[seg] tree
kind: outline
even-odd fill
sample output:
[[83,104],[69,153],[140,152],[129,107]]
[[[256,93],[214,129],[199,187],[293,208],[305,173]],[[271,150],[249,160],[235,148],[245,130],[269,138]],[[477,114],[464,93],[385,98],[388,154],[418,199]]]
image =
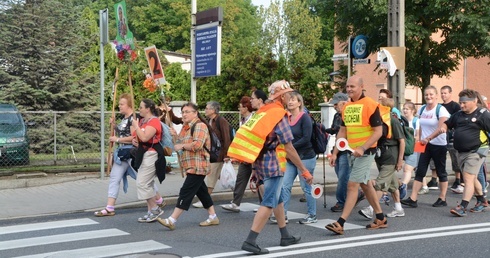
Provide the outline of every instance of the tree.
[[22,110],[71,110],[84,107],[80,103],[86,102],[93,97],[84,85],[80,84],[78,79],[80,74],[75,73],[79,64],[79,53],[87,49],[88,42],[86,38],[81,37],[84,28],[77,17],[81,10],[71,1],[60,2],[53,0],[44,1],[28,1],[24,4],[20,3],[12,5],[0,14],[1,25],[0,30],[0,67],[2,67],[0,75],[0,83],[3,93],[0,99],[4,102],[14,103]]
[[[478,58],[490,55],[490,39],[489,35],[490,21],[490,1],[458,0],[451,1],[439,0],[428,1],[417,0],[413,1],[405,1],[406,66],[405,73],[407,83],[421,87],[423,91],[429,84],[432,76],[449,76],[451,72],[455,71],[463,58],[472,57]],[[365,34],[369,39],[368,51],[372,53],[378,51],[379,47],[387,46],[387,23],[388,1],[371,0],[353,1],[327,0],[332,8],[337,11],[335,23],[336,29],[336,35],[340,40],[345,42],[350,35]]]
[[299,0],[286,0],[281,4],[279,0],[274,0],[267,9],[261,9],[260,14],[264,22],[263,29],[263,45],[274,54],[278,64],[278,69],[276,73],[277,79],[287,79],[294,83],[293,88],[297,89],[304,97],[306,105],[311,109],[317,109],[318,103],[323,101],[323,92],[318,84],[326,78],[327,67],[317,66],[318,57],[316,52],[320,47],[320,41],[322,30],[322,25],[318,16],[313,13],[310,7],[305,1]]

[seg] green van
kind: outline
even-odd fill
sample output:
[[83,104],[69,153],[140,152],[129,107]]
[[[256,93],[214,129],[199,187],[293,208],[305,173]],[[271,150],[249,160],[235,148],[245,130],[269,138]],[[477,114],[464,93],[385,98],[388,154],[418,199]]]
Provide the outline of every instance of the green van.
[[5,166],[25,165],[29,163],[29,143],[26,126],[22,117],[15,106],[10,104],[0,104],[0,165]]

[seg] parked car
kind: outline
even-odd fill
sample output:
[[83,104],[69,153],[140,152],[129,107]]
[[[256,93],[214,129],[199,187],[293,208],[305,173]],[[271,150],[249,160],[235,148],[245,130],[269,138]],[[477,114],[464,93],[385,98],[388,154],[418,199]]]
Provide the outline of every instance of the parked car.
[[0,165],[8,166],[29,164],[29,142],[26,125],[21,115],[15,106],[10,104],[0,104]]

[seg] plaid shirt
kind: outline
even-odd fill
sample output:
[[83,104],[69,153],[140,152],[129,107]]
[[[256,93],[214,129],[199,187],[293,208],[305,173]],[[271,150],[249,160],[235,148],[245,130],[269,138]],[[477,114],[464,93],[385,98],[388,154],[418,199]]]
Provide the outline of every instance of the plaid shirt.
[[293,135],[286,117],[284,117],[275,127],[273,131],[268,135],[264,145],[267,150],[262,157],[260,157],[254,162],[253,166],[259,179],[263,179],[265,178],[283,176],[284,174],[280,169],[275,149],[280,143],[285,144],[293,140]]
[[[182,151],[180,158],[181,167],[184,169],[185,173],[200,175],[206,175],[210,173],[209,166],[209,153],[203,148],[204,144],[206,144],[207,148],[210,149],[211,145],[208,128],[207,128],[206,124],[201,122],[198,117],[188,124],[185,124],[179,134],[179,142],[184,144],[188,143],[192,143],[192,150],[186,150]],[[195,124],[193,135],[191,135],[191,127]]]

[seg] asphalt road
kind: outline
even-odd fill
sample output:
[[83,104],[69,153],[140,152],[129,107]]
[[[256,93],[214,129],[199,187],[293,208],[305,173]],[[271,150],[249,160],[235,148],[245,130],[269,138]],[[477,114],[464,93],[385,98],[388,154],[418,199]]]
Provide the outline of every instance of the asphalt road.
[[[181,216],[174,231],[170,231],[157,223],[139,223],[135,220],[146,212],[141,208],[119,209],[117,216],[98,218],[89,213],[78,213],[3,221],[0,227],[0,257],[143,257],[138,253],[147,253],[160,254],[152,257],[171,257],[162,254],[175,254],[182,257],[234,257],[249,256],[239,249],[250,229],[254,214],[252,210],[257,204],[256,199],[247,199],[242,206],[243,211],[239,213],[231,213],[216,207],[221,222],[219,226],[201,228],[198,223],[206,219],[208,213],[202,209],[191,208]],[[287,247],[279,247],[280,234],[277,225],[268,224],[258,238],[259,245],[268,249],[272,252],[264,257],[457,257],[471,255],[471,257],[488,257],[490,233],[490,211],[476,214],[470,213],[467,217],[457,218],[449,213],[449,208],[460,201],[461,195],[448,193],[448,207],[434,208],[430,205],[437,199],[438,191],[433,191],[427,195],[419,196],[419,208],[405,208],[406,217],[389,219],[389,228],[380,230],[367,230],[363,227],[371,222],[356,213],[362,206],[367,205],[366,201],[361,202],[348,219],[348,226],[344,236],[337,236],[324,229],[325,225],[337,219],[340,214],[331,212],[329,208],[334,204],[333,192],[329,192],[327,198],[328,208],[323,208],[323,198],[317,199],[317,209],[318,223],[306,225],[302,225],[296,222],[306,214],[306,204],[298,202],[299,196],[294,196],[290,204],[289,222],[288,227],[290,234],[302,236],[300,244]],[[173,207],[166,207],[164,217],[170,216]],[[385,213],[391,211],[392,206],[383,206]],[[474,198],[470,205],[474,206]],[[226,203],[221,201],[217,205]]]

